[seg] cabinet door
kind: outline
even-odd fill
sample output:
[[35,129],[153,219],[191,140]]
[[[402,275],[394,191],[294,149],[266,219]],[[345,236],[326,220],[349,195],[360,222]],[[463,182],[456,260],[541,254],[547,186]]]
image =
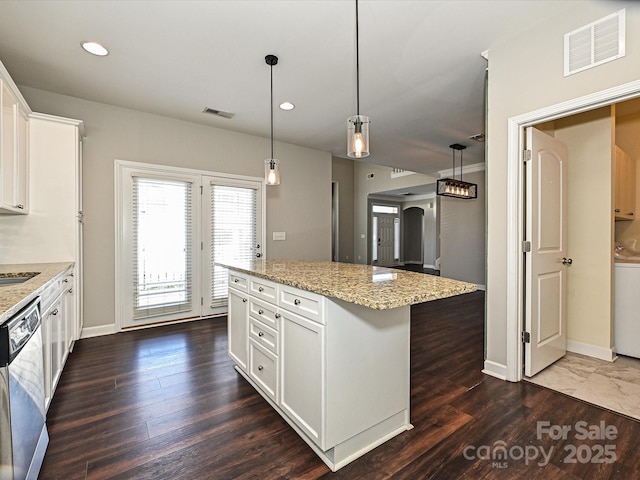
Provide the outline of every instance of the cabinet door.
[[65,352],[64,347],[65,328],[64,323],[64,299],[61,295],[56,301],[52,307],[50,314],[51,342],[51,389],[53,397],[60,376],[62,372],[63,362]]
[[228,333],[229,355],[239,367],[246,371],[247,367],[248,331],[248,299],[246,293],[241,292],[229,287],[228,294]]
[[15,208],[14,195],[16,173],[15,168],[16,134],[16,123],[17,101],[3,81],[2,84],[1,97],[2,111],[0,139],[2,147],[0,151],[1,189],[0,194],[0,207],[12,210]]
[[17,124],[16,135],[15,171],[14,188],[14,203],[16,208],[27,213],[28,209],[28,119],[26,113],[17,108],[16,116]]
[[280,359],[281,369],[280,386],[281,384],[280,406],[285,413],[319,446],[324,449],[324,408],[325,386],[325,327],[319,324],[284,310],[280,310],[282,320],[280,333],[281,349]]
[[64,307],[66,333],[64,345],[66,351],[65,353],[67,356],[73,342],[77,339],[76,328],[77,323],[76,308],[76,301],[73,280],[73,276],[67,276],[63,281],[66,288],[64,298],[65,309]]
[[632,220],[635,218],[636,182],[636,170],[635,161],[625,152],[616,146],[615,149],[616,153],[615,164],[615,207],[614,215],[617,220]]
[[44,313],[41,326],[43,338],[43,356],[44,376],[45,398],[45,408],[48,410],[52,395],[52,368],[51,361],[52,355],[51,348],[52,344],[51,337],[51,317],[50,313]]

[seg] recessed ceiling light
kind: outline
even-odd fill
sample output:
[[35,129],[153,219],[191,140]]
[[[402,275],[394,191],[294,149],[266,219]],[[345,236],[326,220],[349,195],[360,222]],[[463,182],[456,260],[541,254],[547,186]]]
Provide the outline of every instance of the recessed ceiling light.
[[295,105],[290,102],[286,101],[282,103],[281,103],[279,107],[283,110],[291,110],[295,108]]
[[103,46],[96,42],[82,42],[81,45],[84,50],[94,55],[99,56],[105,56],[109,53],[107,49]]

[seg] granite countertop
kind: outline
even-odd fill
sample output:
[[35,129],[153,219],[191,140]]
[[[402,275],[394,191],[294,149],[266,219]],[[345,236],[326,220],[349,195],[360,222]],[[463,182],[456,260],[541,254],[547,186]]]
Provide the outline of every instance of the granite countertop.
[[256,260],[246,263],[216,263],[227,268],[319,294],[379,310],[383,310],[445,298],[475,291],[476,285],[447,278],[396,269],[355,264],[332,262],[281,260]]
[[21,273],[26,274],[38,273],[24,283],[0,286],[0,325],[16,313],[30,301],[45,290],[50,281],[73,266],[73,262],[64,262],[62,263],[43,263],[21,264],[0,264],[0,278],[20,276]]

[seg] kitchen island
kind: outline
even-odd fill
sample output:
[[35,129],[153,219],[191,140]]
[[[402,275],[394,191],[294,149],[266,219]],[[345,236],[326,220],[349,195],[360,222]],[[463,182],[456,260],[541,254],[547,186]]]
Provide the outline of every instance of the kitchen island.
[[219,264],[229,269],[229,311],[228,318],[229,354],[236,364],[236,368],[311,447],[330,468],[335,471],[393,437],[412,428],[409,415],[410,397],[410,305],[471,292],[476,289],[475,285],[445,278],[393,269],[332,262],[257,260],[247,263]]

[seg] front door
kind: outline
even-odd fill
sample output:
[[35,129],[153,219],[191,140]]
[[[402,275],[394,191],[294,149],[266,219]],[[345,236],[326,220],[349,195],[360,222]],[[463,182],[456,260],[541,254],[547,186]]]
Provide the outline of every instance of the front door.
[[529,335],[529,341],[525,343],[525,375],[533,376],[566,354],[566,269],[571,265],[566,253],[567,209],[567,148],[563,143],[530,126],[526,131],[527,149],[531,151],[531,158],[526,164],[526,239],[531,243],[530,250],[525,257],[526,286],[525,299],[525,328]]

